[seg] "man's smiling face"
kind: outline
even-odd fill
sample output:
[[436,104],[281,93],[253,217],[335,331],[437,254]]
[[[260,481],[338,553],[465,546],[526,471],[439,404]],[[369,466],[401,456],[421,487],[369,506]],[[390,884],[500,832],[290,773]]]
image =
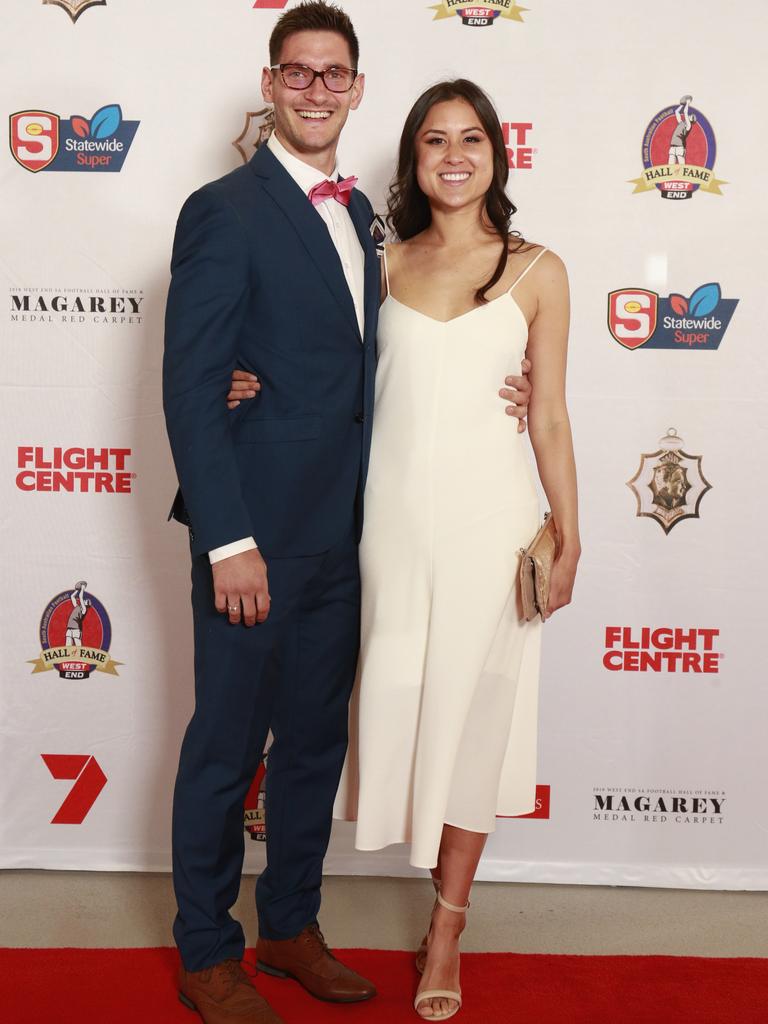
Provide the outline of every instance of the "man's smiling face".
[[[262,91],[265,100],[275,106],[275,129],[281,141],[290,152],[309,163],[316,164],[334,160],[336,146],[350,110],[357,109],[362,99],[364,88],[364,76],[358,76],[349,92],[338,93],[328,90],[320,78],[316,78],[309,88],[302,90],[289,89],[284,83],[280,71],[271,71],[265,67],[262,77]],[[316,71],[332,68],[352,68],[352,59],[348,43],[342,35],[329,31],[301,31],[291,34],[285,41],[277,63],[304,65]]]

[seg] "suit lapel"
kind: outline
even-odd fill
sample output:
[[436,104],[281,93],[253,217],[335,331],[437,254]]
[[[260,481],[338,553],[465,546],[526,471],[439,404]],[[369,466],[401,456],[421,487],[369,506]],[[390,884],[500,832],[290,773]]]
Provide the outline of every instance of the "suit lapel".
[[375,244],[371,235],[366,205],[357,191],[353,190],[348,209],[365,257],[364,272],[364,341],[368,343],[371,330],[375,333],[381,289],[379,263]]
[[260,146],[250,163],[250,167],[261,180],[264,187],[292,224],[298,236],[316,265],[318,271],[355,329],[359,333],[354,303],[348,287],[338,253],[325,224],[302,190],[266,146]]

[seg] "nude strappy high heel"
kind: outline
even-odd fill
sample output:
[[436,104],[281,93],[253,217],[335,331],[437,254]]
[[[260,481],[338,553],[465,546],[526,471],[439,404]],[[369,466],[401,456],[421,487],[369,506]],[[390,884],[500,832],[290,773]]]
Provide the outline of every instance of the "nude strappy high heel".
[[[416,994],[414,1001],[414,1008],[417,1013],[420,1006],[425,1002],[432,999],[443,998],[457,1002],[456,1008],[441,1014],[435,1014],[428,1018],[422,1018],[423,1020],[436,1021],[444,1021],[454,1016],[462,1007],[462,996],[460,991],[444,990],[425,990]],[[442,897],[441,892],[437,889],[437,901],[443,908],[456,913],[465,914],[470,906],[469,900],[465,906],[457,906],[449,903]]]
[[[415,966],[418,973],[422,974],[426,963],[428,934],[426,933],[417,950],[415,956]],[[440,892],[441,879],[432,877],[432,883],[436,894]],[[434,910],[437,905],[437,900],[435,900],[432,913],[434,914]]]

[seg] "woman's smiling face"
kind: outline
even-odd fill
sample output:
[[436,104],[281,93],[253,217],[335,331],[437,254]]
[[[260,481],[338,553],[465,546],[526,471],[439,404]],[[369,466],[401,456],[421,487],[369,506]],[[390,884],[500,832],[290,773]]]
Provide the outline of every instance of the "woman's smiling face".
[[459,209],[483,199],[489,190],[493,177],[493,147],[473,106],[463,99],[453,99],[435,104],[429,111],[418,133],[416,141],[416,173],[419,186],[432,205],[438,208]]

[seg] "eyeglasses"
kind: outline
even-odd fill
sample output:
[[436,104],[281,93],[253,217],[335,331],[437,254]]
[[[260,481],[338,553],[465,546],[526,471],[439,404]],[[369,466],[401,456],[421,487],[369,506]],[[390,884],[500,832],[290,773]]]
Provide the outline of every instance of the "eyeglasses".
[[270,71],[280,71],[283,83],[290,89],[297,90],[306,90],[314,83],[315,79],[320,78],[327,89],[335,93],[345,93],[351,89],[358,75],[356,70],[348,68],[335,66],[318,71],[304,65],[289,63],[271,66]]

